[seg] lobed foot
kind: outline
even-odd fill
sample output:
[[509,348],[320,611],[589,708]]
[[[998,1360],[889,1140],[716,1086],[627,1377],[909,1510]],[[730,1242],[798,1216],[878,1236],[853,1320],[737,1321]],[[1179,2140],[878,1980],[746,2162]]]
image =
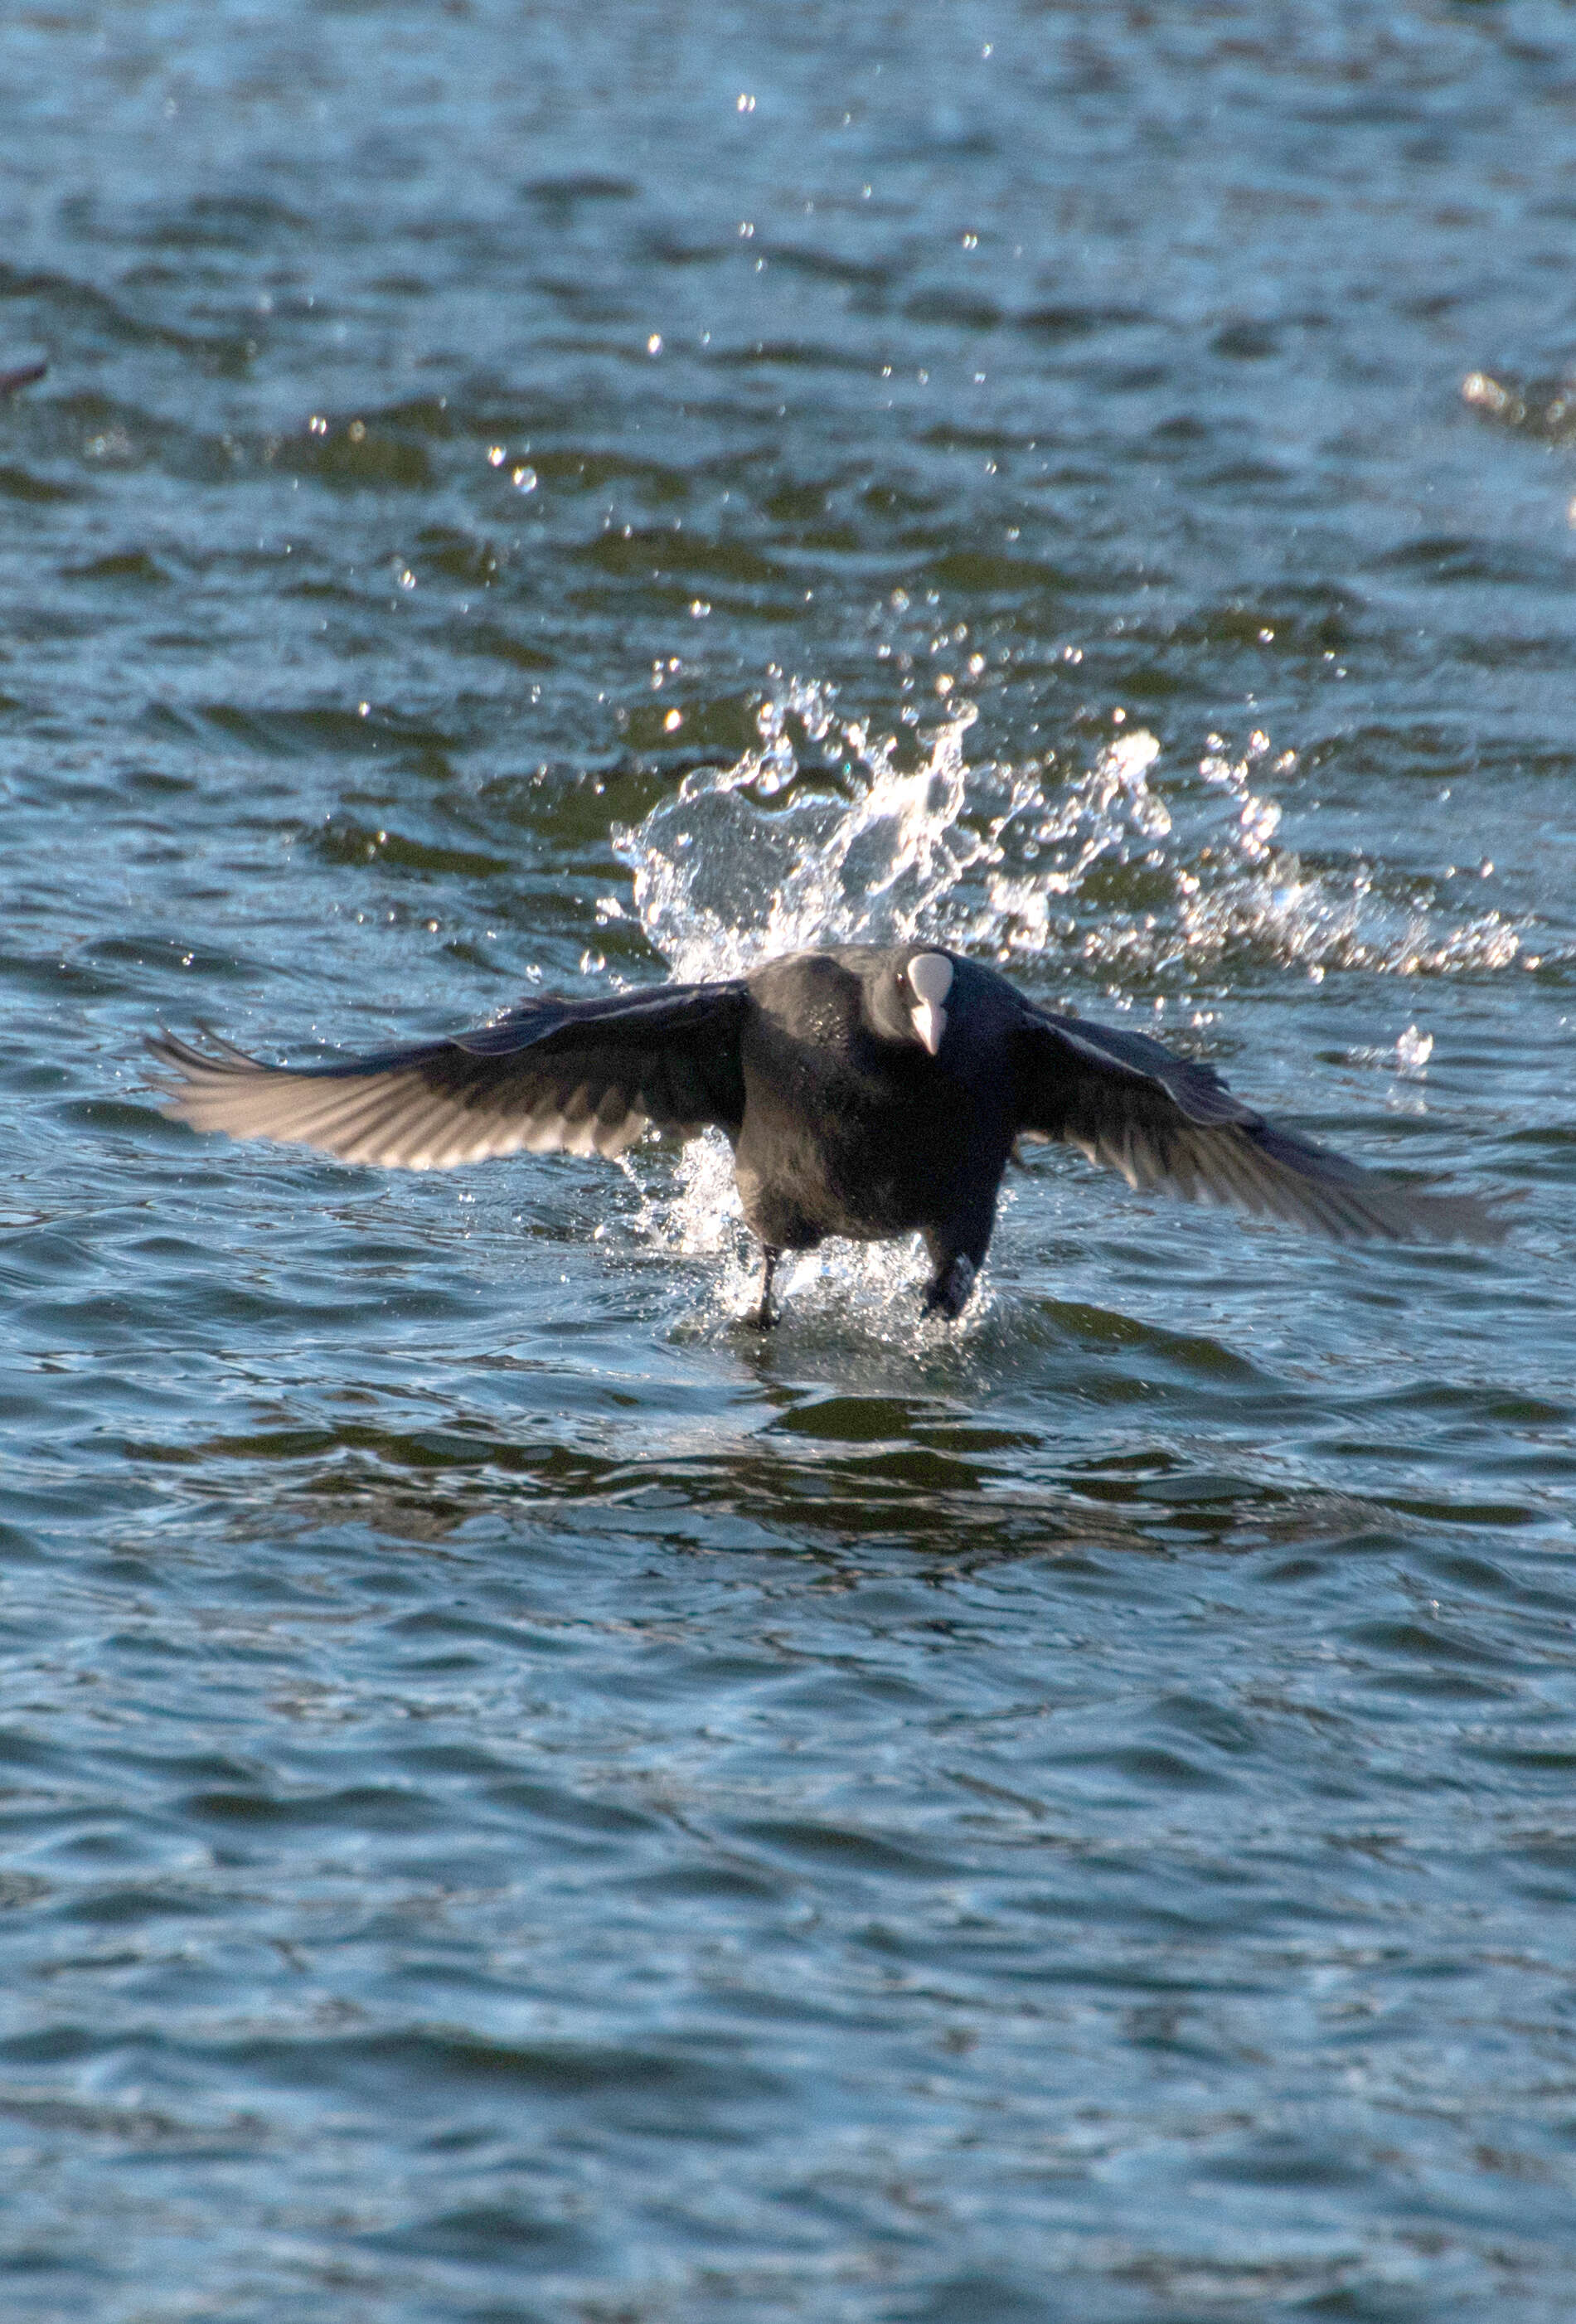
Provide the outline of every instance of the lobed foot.
[[939,1314],[945,1321],[954,1321],[960,1315],[974,1287],[978,1271],[973,1261],[965,1255],[958,1254],[934,1278],[926,1290],[923,1311],[926,1315]]
[[771,1299],[771,1286],[779,1252],[768,1247],[764,1251],[763,1273],[759,1305],[750,1320],[755,1328],[764,1331],[774,1327],[779,1319]]

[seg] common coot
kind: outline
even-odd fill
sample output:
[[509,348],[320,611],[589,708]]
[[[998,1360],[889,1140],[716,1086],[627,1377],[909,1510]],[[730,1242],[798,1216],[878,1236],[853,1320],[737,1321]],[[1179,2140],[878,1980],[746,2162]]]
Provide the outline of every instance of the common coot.
[[730,1139],[744,1216],[765,1252],[758,1322],[772,1322],[772,1273],[782,1252],[812,1250],[828,1236],[872,1240],[919,1232],[933,1263],[924,1308],[954,1319],[967,1302],[991,1240],[1001,1177],[1018,1139],[1061,1141],[1120,1171],[1134,1187],[1165,1186],[1185,1198],[1228,1203],[1341,1239],[1493,1240],[1502,1231],[1498,1213],[1471,1196],[1422,1192],[1385,1179],[1263,1116],[1236,1097],[1210,1065],[1180,1058],[1154,1038],[1042,1009],[992,969],[936,945],[830,947],[779,957],[734,980],[626,991],[594,999],[532,998],[480,1030],[300,1069],[268,1066],[209,1034],[201,1047],[164,1032],[148,1045],[164,1069],[165,1111],[198,1130],[305,1144],[354,1162],[426,1170],[527,1149],[617,1156],[650,1126],[687,1139],[715,1126]]

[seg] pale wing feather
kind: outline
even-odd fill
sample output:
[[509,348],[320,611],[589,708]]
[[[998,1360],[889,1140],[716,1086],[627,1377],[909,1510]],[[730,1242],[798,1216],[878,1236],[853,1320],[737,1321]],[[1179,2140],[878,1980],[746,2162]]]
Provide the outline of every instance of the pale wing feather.
[[167,1112],[198,1130],[309,1145],[349,1161],[420,1170],[450,1167],[527,1149],[617,1156],[651,1123],[687,1137],[714,1123],[736,1130],[743,1104],[737,1043],[743,988],[723,984],[613,996],[606,1001],[533,1001],[493,1026],[446,1041],[303,1069],[271,1067],[210,1033],[200,1047],[165,1032],[151,1040]]

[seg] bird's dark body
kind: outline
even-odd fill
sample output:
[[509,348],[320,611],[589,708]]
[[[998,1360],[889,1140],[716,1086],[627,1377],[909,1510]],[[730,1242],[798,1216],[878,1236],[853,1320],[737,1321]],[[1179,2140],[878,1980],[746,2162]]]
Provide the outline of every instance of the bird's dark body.
[[772,960],[741,980],[627,991],[593,1000],[533,999],[475,1033],[299,1071],[266,1067],[218,1042],[204,1051],[165,1034],[151,1046],[174,1074],[169,1110],[198,1127],[309,1143],[351,1159],[431,1168],[527,1148],[617,1154],[649,1124],[686,1136],[716,1126],[730,1138],[745,1218],[766,1250],[759,1321],[771,1321],[770,1285],[777,1256],[837,1236],[869,1240],[920,1232],[934,1263],[926,1307],[954,1316],[967,1299],[990,1243],[1001,1178],[1019,1137],[1071,1144],[1141,1186],[1164,1185],[1189,1198],[1226,1201],[1347,1239],[1494,1239],[1499,1219],[1474,1198],[1421,1193],[1384,1181],[1243,1104],[1208,1065],[1182,1059],[1147,1036],[1044,1010],[993,970],[938,947],[839,946]]
[[935,1058],[912,1041],[889,1038],[867,1022],[861,971],[882,956],[848,949],[842,953],[789,956],[750,979],[751,1002],[741,1040],[746,1100],[734,1164],[746,1220],[769,1251],[813,1249],[828,1236],[871,1240],[922,1231],[940,1277],[960,1252],[978,1269],[989,1243],[1000,1182],[1016,1135],[1004,1044]]

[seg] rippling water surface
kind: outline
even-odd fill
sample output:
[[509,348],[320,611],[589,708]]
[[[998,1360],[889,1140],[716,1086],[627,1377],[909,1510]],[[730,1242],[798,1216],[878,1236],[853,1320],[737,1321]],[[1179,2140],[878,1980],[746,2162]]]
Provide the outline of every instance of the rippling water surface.
[[[756,6],[51,0],[0,24],[0,366],[50,365],[0,404],[0,757],[5,995],[0,1940],[0,2313],[128,2324],[1222,2324],[1231,2319],[1567,2319],[1576,2308],[1576,1334],[1571,1314],[1576,906],[1572,308],[1576,69],[1568,11],[1536,5]],[[524,991],[718,973],[789,944],[868,932],[945,937],[1050,1000],[1163,1032],[1362,1158],[1521,1198],[1505,1250],[1344,1251],[1153,1202],[1045,1152],[1017,1175],[981,1297],[960,1330],[920,1326],[911,1253],[832,1250],[794,1271],[780,1333],[742,1331],[750,1260],[720,1153],[638,1148],[623,1170],[548,1158],[408,1179],[190,1136],[157,1114],[138,1065],[143,1032],[206,1019],[272,1057],[474,1024]]]

